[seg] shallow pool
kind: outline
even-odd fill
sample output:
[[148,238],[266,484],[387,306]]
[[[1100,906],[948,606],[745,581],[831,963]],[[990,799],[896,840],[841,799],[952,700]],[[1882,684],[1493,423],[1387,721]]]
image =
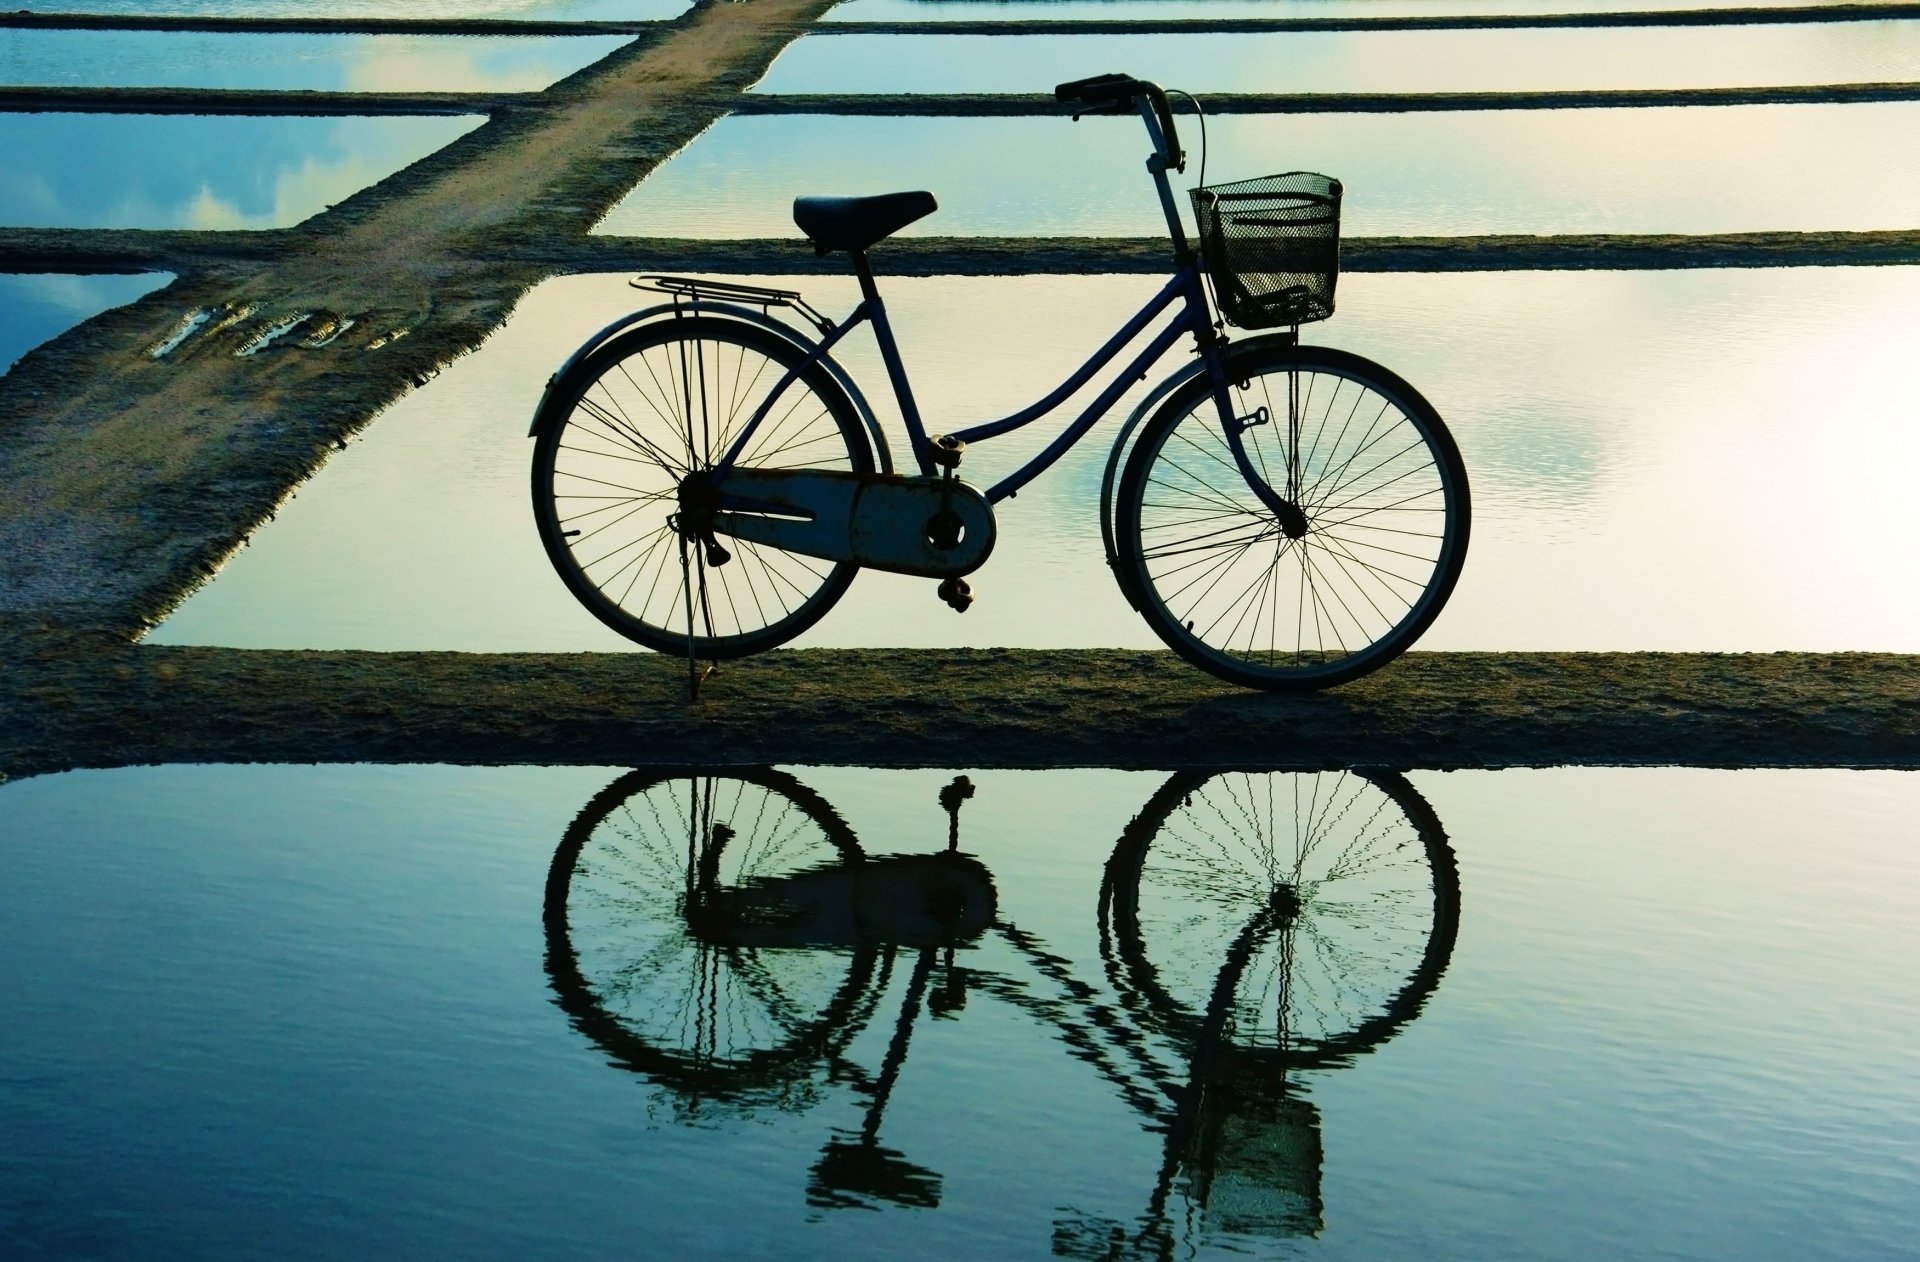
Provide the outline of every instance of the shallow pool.
[[57,274],[0,274],[0,374],[8,370],[29,351],[83,321],[112,308],[127,304],[174,279],[168,272],[122,276],[92,276]]
[[[1910,227],[1920,194],[1920,103],[1348,115],[1234,116],[1211,119],[1207,180],[1217,182],[1290,170],[1324,171],[1346,181],[1342,228],[1351,235],[1522,233],[1696,233],[1765,230],[1885,229]],[[755,116],[725,118],[639,184],[595,230],[607,234],[711,238],[794,235],[789,208],[795,195],[929,189],[942,201],[940,212],[905,229],[903,235],[1156,235],[1166,231],[1141,163],[1147,147],[1138,119],[962,118]],[[1114,68],[1091,61],[1061,68],[1058,78]],[[1197,128],[1181,127],[1188,146],[1198,146]],[[1183,178],[1199,180],[1197,161]]]
[[812,35],[785,50],[755,90],[771,93],[837,93],[1050,92],[1054,84],[1097,65],[1197,92],[1426,92],[1743,87],[1785,84],[1880,83],[1920,79],[1920,21],[1652,29],[1538,29],[1202,34],[1010,36]]
[[11,1255],[112,1258],[556,1257],[1140,1257],[1897,1259],[1920,1227],[1920,1100],[1910,1056],[1920,1037],[1920,867],[1911,843],[1920,777],[1898,773],[1574,769],[1442,775],[1056,772],[797,770],[632,773],[609,768],[170,767],[60,775],[0,787],[9,865],[0,1046],[0,1216]]
[[598,60],[630,40],[626,36],[554,37],[438,37],[0,29],[0,83],[25,86],[160,87],[405,92],[482,90],[536,91]]
[[[1339,314],[1308,336],[1385,362],[1428,394],[1458,437],[1473,485],[1475,521],[1465,576],[1421,647],[1451,649],[1920,650],[1920,531],[1907,507],[1920,451],[1907,385],[1907,331],[1920,326],[1920,268],[1694,272],[1356,275],[1341,279]],[[615,277],[570,277],[539,286],[488,344],[394,406],[298,493],[220,575],[151,635],[156,642],[292,648],[555,650],[625,647],[578,606],[547,565],[528,504],[529,422],[546,379],[582,338],[647,299]],[[999,546],[973,583],[981,598],[964,616],[943,607],[930,581],[867,572],[801,645],[1157,646],[1115,587],[1102,555],[1096,507],[1112,421],[998,512]],[[1042,394],[1154,290],[1145,277],[888,279],[882,283],[923,411],[936,431],[1007,414]],[[965,475],[984,486],[1010,470],[1055,430],[1046,425],[968,450]],[[891,419],[883,373],[862,333],[845,361]],[[852,281],[773,278],[837,312],[854,301]],[[906,449],[896,420],[886,421],[897,454]]]
[[402,15],[389,0],[10,0],[14,6],[24,11],[183,16],[328,18],[491,19],[640,20],[671,18],[687,8],[686,0],[410,0]]
[[11,158],[0,172],[0,226],[252,229],[291,226],[435,151],[486,121],[479,117],[398,117],[330,118],[153,116],[88,114],[0,114],[0,150]]
[[[1069,19],[1137,20],[1247,18],[1330,18],[1561,13],[1772,7],[1784,10],[1829,4],[1831,0],[1772,0],[1767,6],[1755,5],[1752,0],[1363,0],[1058,0],[850,0],[828,12],[826,21],[1064,20]],[[222,0],[156,0],[160,3],[217,4]],[[48,8],[59,2],[63,0],[37,0]],[[92,4],[111,4],[116,0],[84,0]],[[143,0],[121,0],[131,5]]]

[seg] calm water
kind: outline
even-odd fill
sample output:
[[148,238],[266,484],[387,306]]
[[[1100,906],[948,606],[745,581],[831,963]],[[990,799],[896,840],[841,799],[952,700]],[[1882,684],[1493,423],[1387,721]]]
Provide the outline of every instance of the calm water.
[[[1295,18],[1422,16],[1435,14],[1496,15],[1502,14],[1640,11],[1752,7],[1752,0],[933,0],[850,0],[830,11],[827,21],[1046,20],[1050,19]],[[1829,4],[1833,0],[1774,0],[1771,6],[1785,10]],[[43,0],[36,7],[75,9],[63,0]],[[158,0],[163,3],[193,4],[199,0]],[[108,5],[114,0],[92,0],[93,4]],[[130,6],[142,0],[125,0]],[[210,6],[220,0],[203,0]]]
[[[1457,649],[1920,650],[1920,528],[1908,508],[1920,444],[1908,404],[1908,333],[1920,324],[1920,269],[1807,269],[1783,271],[1345,276],[1337,315],[1311,338],[1360,351],[1398,370],[1432,399],[1458,438],[1472,479],[1476,522],[1465,577],[1421,647]],[[484,348],[397,404],[301,491],[225,570],[152,635],[160,642],[266,647],[597,649],[627,646],[578,607],[543,557],[528,504],[529,422],[545,380],[579,341],[643,299],[616,277],[573,277],[541,285]],[[973,580],[981,600],[962,617],[939,605],[931,582],[868,572],[802,644],[1148,646],[1158,644],[1119,594],[1102,560],[1096,509],[1112,421],[1017,499],[999,505],[1000,546]],[[1151,278],[888,279],[883,285],[923,410],[937,429],[1006,414],[1041,394],[1153,290]],[[1045,427],[968,449],[966,474],[985,486],[1052,434]],[[772,278],[833,311],[852,305],[850,281]],[[886,417],[884,375],[862,334],[846,361]]]
[[1902,81],[1920,78],[1920,22],[1879,22],[1806,27],[1758,26],[1728,28],[1484,30],[1206,35],[942,36],[813,36],[794,42],[757,87],[763,92],[1041,92],[1095,64],[1198,91],[1331,92],[1440,92],[1478,90],[1615,89]]
[[[939,796],[952,773],[805,769],[698,777],[587,768],[173,767],[61,775],[0,788],[9,863],[0,1061],[0,1236],[10,1257],[180,1258],[549,1257],[1143,1257],[1875,1259],[1907,1258],[1920,1220],[1920,1102],[1910,1052],[1920,1041],[1920,867],[1912,845],[1920,778],[1898,773],[1606,770],[1349,776],[973,772],[952,856]],[[718,860],[689,896],[688,843]]]
[[14,7],[28,11],[183,16],[345,18],[356,17],[382,18],[403,16],[413,19],[475,19],[647,20],[674,17],[687,7],[683,0],[409,0],[402,14],[390,0],[10,0]]
[[[1910,226],[1920,194],[1920,103],[1379,115],[1233,116],[1210,121],[1212,183],[1294,169],[1325,171],[1347,182],[1342,225],[1351,235],[1881,229]],[[1138,120],[1121,118],[904,118],[766,116],[725,118],[636,188],[595,230],[609,234],[713,238],[791,235],[790,204],[794,195],[930,188],[943,202],[940,212],[905,229],[902,235],[1152,235],[1165,229],[1140,163],[1146,147]],[[1092,60],[1035,84],[1113,68]],[[1784,178],[1782,173],[1816,171],[1820,179]]]
[[129,276],[88,276],[53,274],[0,274],[0,372],[6,371],[31,349],[101,312],[131,302],[174,279],[170,273],[155,273]]
[[293,225],[437,150],[486,121],[479,117],[314,118],[153,116],[70,114],[0,114],[0,152],[9,156],[0,169],[0,226],[255,229]]
[[553,38],[275,35],[39,30],[0,30],[0,82],[9,85],[373,91],[536,91],[600,59],[629,40],[622,36]]

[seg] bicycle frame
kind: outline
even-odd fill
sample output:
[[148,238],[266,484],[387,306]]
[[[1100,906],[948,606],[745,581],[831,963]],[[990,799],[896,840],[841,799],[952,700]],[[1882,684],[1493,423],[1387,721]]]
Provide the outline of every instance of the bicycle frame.
[[[951,437],[967,444],[1011,433],[1049,415],[1111,362],[1164,311],[1184,299],[1184,308],[1111,381],[1072,424],[1031,460],[984,492],[990,503],[1010,497],[1053,464],[1103,418],[1127,388],[1165,354],[1184,332],[1204,341],[1211,330],[1198,267],[1190,263],[1184,266],[1119,330],[1083,364],[1043,398],[1011,415],[952,433]],[[870,320],[921,474],[934,473],[933,444],[914,398],[883,302],[867,283],[868,294],[764,399],[715,468],[716,472],[731,468],[788,385],[862,323]]]
[[[1255,469],[1240,437],[1246,428],[1267,423],[1263,412],[1247,419],[1235,415],[1227,386],[1225,339],[1216,332],[1198,261],[1189,247],[1166,172],[1184,166],[1151,103],[1142,98],[1137,108],[1155,148],[1146,164],[1157,191],[1173,247],[1174,274],[1153,297],[1078,368],[1044,397],[1008,416],[947,434],[961,444],[986,440],[1018,430],[1050,414],[1085,385],[1172,305],[1181,310],[1102,390],[1098,396],[1043,451],[983,492],[989,504],[1008,499],[1054,464],[1109,412],[1121,395],[1170,349],[1183,333],[1191,333],[1211,379],[1220,422],[1238,470],[1257,497],[1284,523],[1300,517],[1300,509],[1273,489]],[[855,251],[853,261],[863,300],[781,379],[749,419],[714,469],[725,502],[724,475],[747,449],[765,416],[799,375],[829,358],[832,348],[862,323],[870,322],[922,477],[935,474],[934,443],[921,417],[885,307],[864,253]]]

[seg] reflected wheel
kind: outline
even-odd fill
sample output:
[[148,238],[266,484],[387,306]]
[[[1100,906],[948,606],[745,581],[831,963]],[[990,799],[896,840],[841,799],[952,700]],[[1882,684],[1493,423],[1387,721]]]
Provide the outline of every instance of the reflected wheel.
[[769,770],[646,769],[625,774],[594,797],[570,825],[550,864],[543,909],[549,982],[575,1026],[619,1062],[693,1099],[778,1103],[799,1088],[819,1060],[832,1055],[857,1033],[875,966],[874,950],[830,951],[750,947],[714,941],[694,929],[703,903],[757,883],[863,861],[853,834],[825,800],[786,773]]
[[1460,894],[1456,861],[1438,818],[1405,778],[1395,773],[1342,771],[1319,773],[1175,773],[1128,827],[1109,861],[1100,897],[1102,947],[1112,979],[1156,1027],[1192,1052],[1204,1042],[1223,1040],[1240,1053],[1287,1068],[1323,1067],[1380,1045],[1413,1018],[1440,981],[1457,936]]

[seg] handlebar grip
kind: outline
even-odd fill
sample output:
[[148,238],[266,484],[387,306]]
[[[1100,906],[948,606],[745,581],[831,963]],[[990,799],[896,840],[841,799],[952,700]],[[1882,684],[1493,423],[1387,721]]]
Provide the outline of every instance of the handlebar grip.
[[1159,85],[1116,72],[1058,84],[1055,89],[1056,100],[1074,106],[1078,113],[1120,113],[1132,109],[1140,96],[1147,97],[1155,111],[1167,150],[1166,161],[1170,169],[1184,170],[1184,159],[1168,98]]
[[1138,90],[1138,81],[1128,74],[1105,74],[1058,84],[1055,90],[1056,101],[1079,106],[1088,111],[1129,104]]

